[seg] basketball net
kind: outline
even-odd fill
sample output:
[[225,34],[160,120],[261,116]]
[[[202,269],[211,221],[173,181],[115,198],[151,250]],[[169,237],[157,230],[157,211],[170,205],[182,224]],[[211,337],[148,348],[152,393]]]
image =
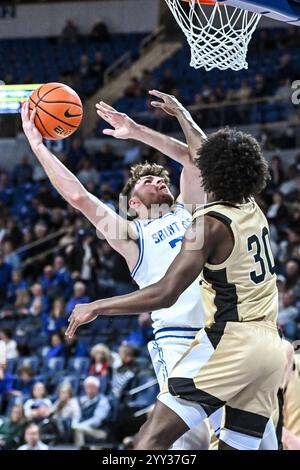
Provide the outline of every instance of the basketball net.
[[191,59],[190,66],[197,69],[203,67],[208,71],[214,68],[223,70],[231,68],[236,71],[248,68],[247,57],[248,46],[252,36],[261,17],[259,13],[254,13],[234,7],[228,7],[224,4],[211,0],[165,0],[173,14],[177,22],[186,36],[191,49]]

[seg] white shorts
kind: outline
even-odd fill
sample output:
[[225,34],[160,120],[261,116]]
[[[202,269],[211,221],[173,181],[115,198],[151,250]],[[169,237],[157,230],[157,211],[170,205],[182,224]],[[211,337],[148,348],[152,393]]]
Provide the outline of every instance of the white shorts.
[[161,390],[171,371],[177,363],[190,347],[195,338],[196,334],[200,330],[192,328],[189,329],[185,328],[178,328],[164,328],[158,331],[155,335],[155,340],[148,343],[148,349],[156,376]]

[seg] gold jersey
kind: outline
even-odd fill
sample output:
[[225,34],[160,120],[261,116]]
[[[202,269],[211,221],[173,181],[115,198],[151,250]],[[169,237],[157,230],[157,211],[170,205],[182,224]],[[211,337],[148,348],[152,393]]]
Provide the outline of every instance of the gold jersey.
[[226,261],[218,265],[206,263],[201,275],[201,291],[205,314],[205,323],[207,327],[220,322],[239,322],[264,320],[276,324],[278,309],[278,296],[274,266],[274,261],[270,246],[269,227],[265,216],[255,201],[251,199],[245,204],[232,204],[228,202],[218,201],[197,208],[194,213],[193,219],[206,215],[217,219],[230,226],[234,239],[234,247]]
[[284,398],[284,406],[283,413],[284,427],[286,428],[299,438],[300,438],[300,355],[295,353],[293,370],[291,378],[287,387],[285,391]]

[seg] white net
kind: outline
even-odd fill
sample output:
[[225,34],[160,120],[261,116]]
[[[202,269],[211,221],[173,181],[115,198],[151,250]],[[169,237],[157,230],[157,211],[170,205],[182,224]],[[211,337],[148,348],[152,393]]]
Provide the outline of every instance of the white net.
[[214,68],[218,68],[222,70],[230,68],[237,71],[248,67],[247,58],[248,45],[259,21],[261,15],[237,8],[233,7],[228,7],[224,4],[217,2],[210,5],[205,5],[200,3],[201,0],[165,0],[172,12],[177,22],[186,36],[191,49],[191,60],[190,65],[197,69],[203,67],[208,71]]

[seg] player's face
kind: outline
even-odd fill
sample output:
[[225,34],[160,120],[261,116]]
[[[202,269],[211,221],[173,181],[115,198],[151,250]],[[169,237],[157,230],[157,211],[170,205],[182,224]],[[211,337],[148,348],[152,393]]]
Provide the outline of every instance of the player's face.
[[165,181],[164,178],[150,175],[141,178],[136,184],[134,189],[133,198],[136,197],[149,209],[151,208],[151,205],[159,205],[166,204],[170,206],[174,204],[174,198],[170,191],[170,190]]

